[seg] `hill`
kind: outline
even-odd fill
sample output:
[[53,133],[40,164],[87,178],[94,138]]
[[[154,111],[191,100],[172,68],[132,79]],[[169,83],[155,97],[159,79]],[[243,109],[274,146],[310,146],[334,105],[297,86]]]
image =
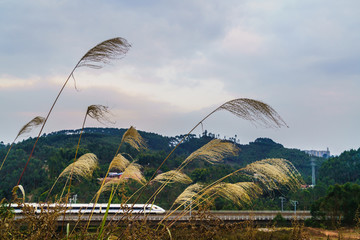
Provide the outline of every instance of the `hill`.
[[[44,135],[40,138],[30,163],[21,183],[26,190],[29,201],[41,201],[45,200],[47,192],[63,169],[71,163],[75,155],[75,151],[79,136],[80,130],[63,130]],[[299,149],[288,149],[268,138],[259,138],[247,145],[241,145],[234,142],[240,149],[239,155],[225,159],[223,163],[212,165],[208,163],[196,161],[191,163],[184,171],[191,177],[194,182],[210,182],[252,162],[267,158],[284,158],[292,162],[309,184],[311,171],[309,156]],[[99,187],[97,179],[105,175],[108,165],[112,160],[124,133],[127,129],[107,128],[86,128],[82,137],[78,156],[91,152],[95,154],[99,160],[100,168],[95,171],[92,179],[82,179],[75,184],[72,193],[77,194],[80,202],[89,202]],[[142,166],[145,177],[149,178],[174,146],[183,136],[168,137],[153,133],[138,131],[147,142],[148,149],[139,152],[127,145],[122,146],[119,152],[126,152]],[[32,148],[35,139],[29,138],[14,145],[3,168],[0,173],[0,198],[10,198],[11,188],[15,186]],[[191,135],[184,141],[161,169],[162,172],[174,169],[190,154],[214,138],[215,134],[205,132],[202,136]],[[157,200],[166,208],[185,187],[176,183],[171,189],[163,192]],[[0,144],[0,158],[3,159],[9,146]],[[55,195],[61,193],[64,182],[60,181],[53,191]],[[124,191],[131,191],[137,188],[136,183],[127,187]],[[237,181],[236,176],[228,181]],[[117,196],[116,200],[120,201],[122,196]],[[107,198],[106,193],[103,197],[104,202]],[[217,205],[222,208],[221,204]]]

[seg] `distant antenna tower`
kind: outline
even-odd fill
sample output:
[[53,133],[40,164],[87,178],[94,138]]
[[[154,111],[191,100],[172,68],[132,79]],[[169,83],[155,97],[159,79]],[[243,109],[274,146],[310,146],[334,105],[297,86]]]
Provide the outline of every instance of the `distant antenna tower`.
[[314,187],[316,183],[315,180],[315,167],[316,165],[315,160],[312,156],[311,158],[311,162],[312,172],[312,186]]

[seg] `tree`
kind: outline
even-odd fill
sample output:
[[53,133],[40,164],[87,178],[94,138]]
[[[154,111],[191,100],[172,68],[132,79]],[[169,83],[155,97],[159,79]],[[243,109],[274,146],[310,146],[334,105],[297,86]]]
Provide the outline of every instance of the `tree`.
[[339,221],[346,225],[355,225],[355,215],[357,210],[360,206],[360,185],[352,183],[347,183],[343,185],[337,184],[329,187],[327,195],[314,203],[311,209],[311,213],[314,218],[321,221],[326,221],[330,220],[331,224],[334,228]]

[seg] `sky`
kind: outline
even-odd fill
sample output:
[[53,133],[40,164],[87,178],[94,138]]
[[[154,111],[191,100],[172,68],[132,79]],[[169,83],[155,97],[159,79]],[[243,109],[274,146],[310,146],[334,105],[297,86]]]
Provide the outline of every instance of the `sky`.
[[[9,143],[13,141],[21,127],[36,116],[46,116],[62,85],[79,59],[91,48],[102,41],[116,37],[125,38],[132,46],[126,56],[99,69],[79,68],[74,73],[76,83],[71,79],[61,95],[44,129],[45,133],[66,129],[80,129],[88,105],[98,104],[108,106],[114,123],[101,124],[93,120],[87,121],[86,127],[107,127],[126,128],[133,126],[140,130],[171,136],[187,133],[206,115],[227,101],[238,98],[249,98],[262,101],[273,107],[285,121],[290,128],[266,128],[239,118],[227,112],[216,112],[193,132],[198,135],[204,130],[228,138],[236,135],[243,145],[260,137],[270,138],[286,147],[307,150],[330,150],[331,154],[337,155],[346,150],[359,149],[360,117],[360,1],[314,0],[260,0],[256,1],[238,0],[217,1],[197,0],[172,1],[74,0],[0,0],[0,106],[2,111],[0,129],[0,142]],[[40,129],[35,129],[22,138],[36,137]]]

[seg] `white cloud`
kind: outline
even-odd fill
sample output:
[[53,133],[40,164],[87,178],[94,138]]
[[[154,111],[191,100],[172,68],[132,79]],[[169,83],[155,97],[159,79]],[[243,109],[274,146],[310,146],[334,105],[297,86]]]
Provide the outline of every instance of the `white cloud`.
[[[358,121],[360,116],[355,109],[360,108],[359,89],[360,33],[358,29],[360,22],[359,2],[327,0],[313,1],[263,1],[168,1],[146,2],[106,1],[90,1],[86,4],[79,1],[38,1],[34,3],[26,1],[3,1],[0,10],[0,45],[1,57],[0,97],[4,113],[2,134],[7,135],[18,130],[13,121],[34,114],[42,114],[48,110],[47,103],[53,100],[71,69],[86,51],[101,41],[117,36],[126,38],[133,46],[125,58],[100,70],[78,69],[75,73],[79,92],[73,91],[73,80],[71,79],[56,109],[63,114],[49,129],[76,127],[67,113],[80,116],[89,104],[109,104],[118,114],[118,120],[126,125],[134,123],[140,129],[176,133],[192,123],[185,118],[198,119],[198,110],[202,114],[225,101],[239,97],[249,97],[265,101],[274,107],[289,123],[291,130],[259,132],[242,124],[237,135],[250,140],[257,136],[270,136],[280,140],[282,144],[302,148],[323,148],[327,146],[339,152],[357,143]],[[226,127],[220,122],[214,122],[214,129],[220,129],[230,135],[235,123],[228,123]],[[178,131],[166,122],[177,123]]]
[[264,51],[263,46],[264,42],[264,38],[256,33],[251,32],[245,30],[240,27],[236,27],[229,30],[224,37],[221,44],[223,49],[229,54],[238,55],[244,54],[249,55],[259,55]]

